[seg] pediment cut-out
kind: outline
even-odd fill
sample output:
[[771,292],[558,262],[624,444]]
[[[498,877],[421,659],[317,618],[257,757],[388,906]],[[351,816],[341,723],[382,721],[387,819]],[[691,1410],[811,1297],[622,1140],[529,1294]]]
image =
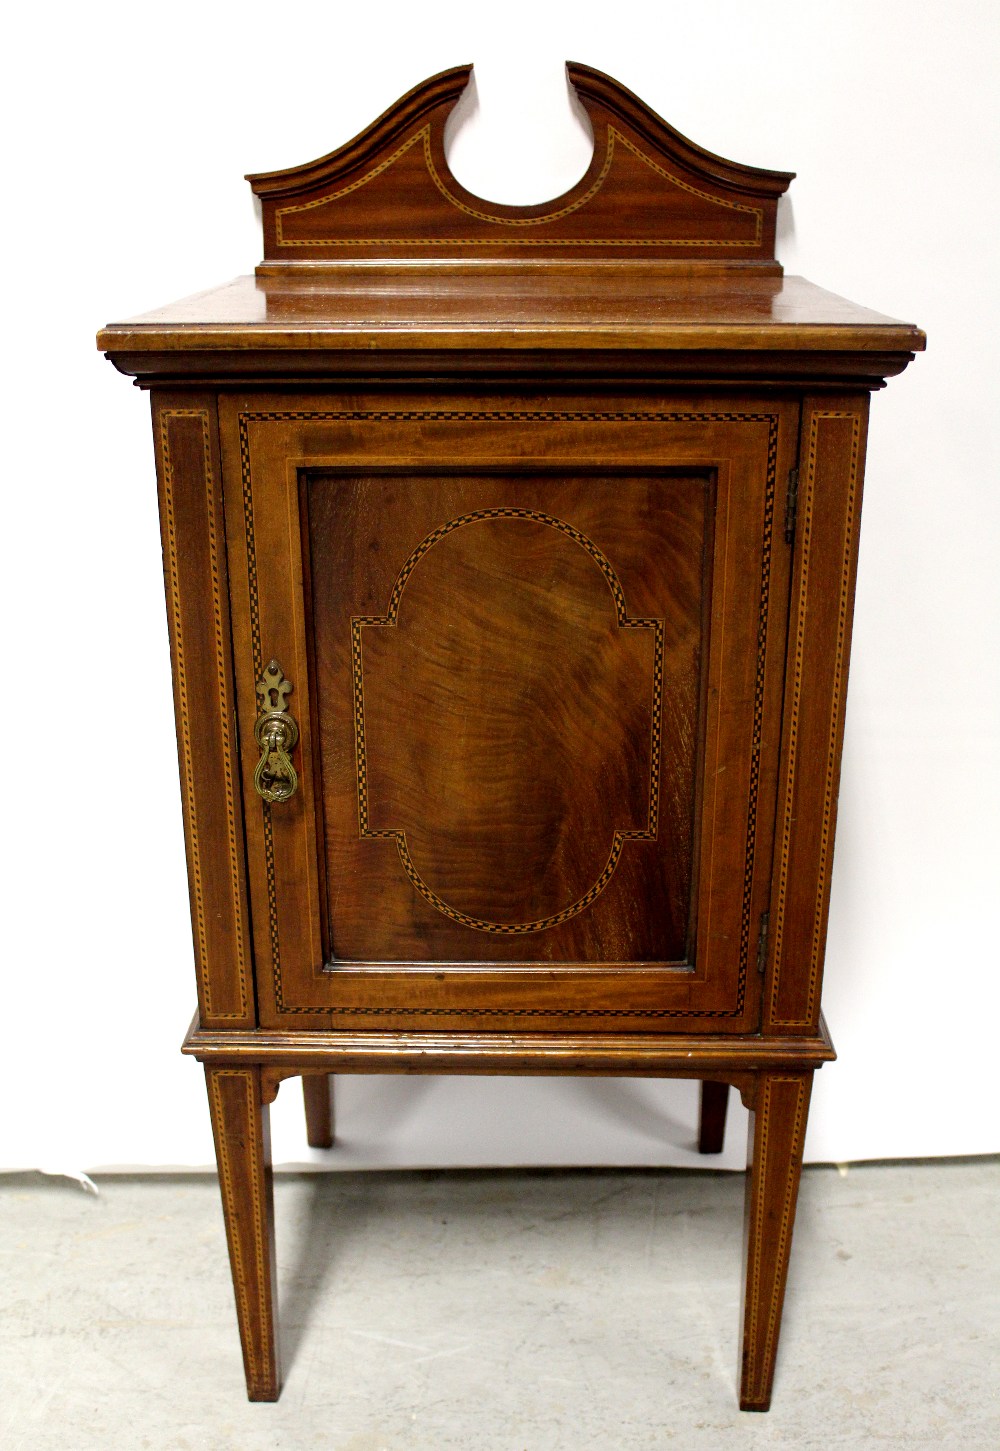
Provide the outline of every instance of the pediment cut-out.
[[594,128],[594,155],[585,176],[565,194],[541,205],[515,206],[491,203],[468,192],[451,173],[443,146],[446,121],[471,76],[471,65],[448,70],[416,87],[353,141],[317,161],[283,171],[253,175],[247,178],[262,201],[266,266],[364,259],[383,260],[477,258],[565,259],[631,257],[756,264],[773,262],[777,199],[786,189],[793,175],[743,166],[713,155],[684,138],[618,82],[586,66],[569,63],[568,76]]

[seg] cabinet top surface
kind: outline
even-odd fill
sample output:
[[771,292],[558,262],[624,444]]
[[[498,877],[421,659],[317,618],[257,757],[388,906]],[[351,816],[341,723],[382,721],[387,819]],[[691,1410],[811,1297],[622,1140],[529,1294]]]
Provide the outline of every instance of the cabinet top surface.
[[485,260],[479,263],[344,263],[315,273],[246,276],[100,330],[97,347],[107,352],[233,350],[492,349],[787,350],[910,352],[924,348],[925,336],[917,327],[851,303],[800,278],[753,274],[749,269],[707,277],[672,263],[509,264]]

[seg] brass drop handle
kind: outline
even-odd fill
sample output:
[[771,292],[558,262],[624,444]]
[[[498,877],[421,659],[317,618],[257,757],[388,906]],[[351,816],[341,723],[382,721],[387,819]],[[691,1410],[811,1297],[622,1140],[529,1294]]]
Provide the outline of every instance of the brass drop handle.
[[266,802],[279,803],[289,800],[298,788],[298,777],[290,756],[299,738],[298,725],[285,707],[294,685],[285,678],[279,662],[272,658],[255,688],[260,701],[259,712],[253,733],[262,752],[254,773],[254,788]]

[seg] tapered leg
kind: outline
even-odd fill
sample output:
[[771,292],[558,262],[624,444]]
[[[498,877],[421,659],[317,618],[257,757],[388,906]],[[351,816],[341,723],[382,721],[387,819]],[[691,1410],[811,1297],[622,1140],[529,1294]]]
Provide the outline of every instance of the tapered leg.
[[765,1411],[769,1408],[798,1190],[812,1078],[812,1073],[781,1072],[763,1072],[758,1076],[755,1112],[751,1112],[745,1216],[743,1330],[740,1394],[740,1409]]
[[310,1147],[328,1149],[333,1146],[334,1138],[333,1093],[333,1074],[305,1074],[302,1079],[307,1131],[307,1140]]
[[206,1065],[206,1076],[238,1320],[243,1352],[248,1398],[253,1401],[276,1401],[281,1387],[277,1339],[272,1186],[268,1106],[262,1102],[260,1072],[257,1068],[216,1068]]
[[728,1084],[702,1080],[701,1086],[698,1151],[703,1154],[717,1154],[722,1152],[724,1141],[729,1089]]

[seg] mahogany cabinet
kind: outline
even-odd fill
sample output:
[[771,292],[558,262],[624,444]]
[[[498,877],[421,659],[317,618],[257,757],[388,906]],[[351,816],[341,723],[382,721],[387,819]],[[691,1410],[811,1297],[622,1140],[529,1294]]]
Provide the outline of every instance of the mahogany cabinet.
[[594,161],[578,186],[546,206],[502,207],[468,194],[449,173],[442,132],[470,71],[459,67],[420,85],[350,144],[313,163],[249,179],[262,204],[265,256],[255,275],[101,332],[99,347],[152,394],[199,1006],[185,1049],[205,1063],[249,1396],[279,1395],[267,1113],[282,1078],[303,1076],[311,1143],[332,1143],[330,1074],[360,1072],[676,1075],[702,1080],[701,1149],[720,1149],[729,1084],[751,1108],[740,1405],[753,1410],[769,1403],[812,1075],[833,1054],[820,1003],[869,394],[924,346],[920,332],[784,275],[774,256],[775,210],[791,176],[728,163],[685,140],[614,80],[576,64],[568,72],[594,128]]

